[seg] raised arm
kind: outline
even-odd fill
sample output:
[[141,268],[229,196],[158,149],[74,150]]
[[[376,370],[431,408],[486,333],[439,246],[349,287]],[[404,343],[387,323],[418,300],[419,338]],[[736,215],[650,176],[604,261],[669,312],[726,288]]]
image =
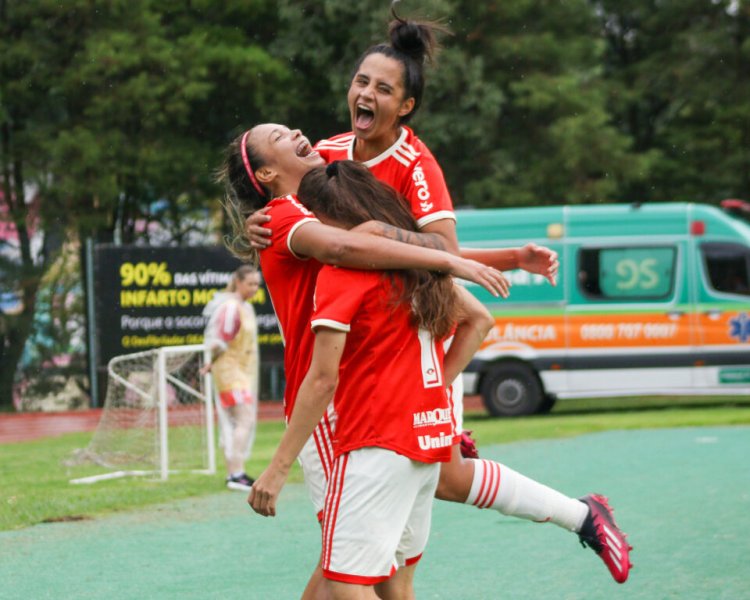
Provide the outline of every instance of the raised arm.
[[538,246],[532,242],[521,247],[499,249],[461,248],[460,253],[462,257],[477,261],[503,271],[520,268],[531,273],[542,275],[554,286],[556,282],[559,265],[557,252],[543,246]]
[[339,366],[346,339],[346,333],[325,328],[319,328],[316,333],[311,364],[299,389],[290,421],[272,458],[270,463],[253,485],[248,497],[248,502],[255,512],[264,516],[275,516],[277,499],[286,481],[292,465],[316,427],[333,398],[338,380]]
[[548,279],[552,285],[556,285],[556,279],[559,266],[557,253],[551,249],[531,243],[522,247],[504,248],[457,248],[454,253],[452,243],[456,240],[454,222],[448,219],[443,219],[427,226],[420,232],[409,231],[378,221],[368,221],[356,227],[352,231],[371,234],[422,247],[445,250],[464,258],[476,261],[503,271],[519,268],[535,274],[541,275]]
[[310,221],[300,226],[294,233],[291,239],[292,250],[298,255],[312,257],[324,263],[358,269],[375,269],[379,270],[402,269],[424,269],[448,273],[454,276],[474,282],[484,287],[495,296],[508,297],[509,283],[502,273],[496,269],[471,260],[464,259],[445,252],[399,242],[385,238],[344,230],[326,225],[316,221]]
[[444,367],[445,381],[450,384],[459,376],[471,360],[492,327],[494,323],[493,318],[484,306],[469,292],[461,286],[455,284],[454,289],[457,299],[459,314],[457,326],[451,345],[444,358]]

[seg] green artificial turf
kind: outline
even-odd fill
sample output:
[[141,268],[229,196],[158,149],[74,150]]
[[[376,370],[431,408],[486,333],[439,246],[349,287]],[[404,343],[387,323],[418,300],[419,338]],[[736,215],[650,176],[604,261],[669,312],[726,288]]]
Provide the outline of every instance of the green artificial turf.
[[[117,479],[88,485],[71,485],[70,479],[101,472],[101,468],[94,466],[67,467],[64,463],[76,448],[84,448],[92,437],[92,433],[77,433],[35,441],[6,444],[0,448],[0,530],[12,530],[43,522],[86,519],[101,514],[124,511],[184,498],[204,496],[222,490],[224,475],[220,467],[217,475],[175,474],[165,482],[142,478]],[[750,424],[750,398],[641,398],[637,399],[560,401],[550,414],[516,419],[492,419],[481,413],[467,414],[464,427],[473,430],[479,447],[516,441],[569,437],[597,431]],[[246,470],[256,477],[268,462],[283,431],[283,422],[260,422],[252,457]],[[301,482],[301,473],[296,467],[289,478],[291,482]]]

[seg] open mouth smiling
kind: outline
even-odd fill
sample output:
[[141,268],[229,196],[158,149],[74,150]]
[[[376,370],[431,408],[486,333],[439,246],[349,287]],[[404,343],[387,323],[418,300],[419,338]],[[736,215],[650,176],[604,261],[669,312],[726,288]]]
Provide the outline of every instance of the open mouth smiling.
[[373,123],[375,116],[374,111],[368,107],[362,104],[357,104],[355,111],[355,127],[362,129],[367,129]]

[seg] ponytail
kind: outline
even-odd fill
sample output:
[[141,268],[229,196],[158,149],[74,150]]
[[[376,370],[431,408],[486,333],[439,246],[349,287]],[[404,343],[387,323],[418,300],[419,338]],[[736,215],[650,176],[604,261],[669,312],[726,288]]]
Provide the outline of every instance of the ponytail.
[[231,227],[232,233],[224,237],[224,243],[231,253],[243,260],[257,264],[258,258],[256,249],[251,246],[244,229],[245,221],[251,214],[266,205],[269,195],[268,189],[259,184],[253,172],[266,164],[263,158],[257,153],[248,140],[249,130],[233,140],[225,150],[224,160],[216,175],[216,181],[224,186],[224,196],[222,203]]
[[[377,220],[410,231],[418,231],[416,223],[405,203],[394,189],[381,182],[362,164],[347,160],[334,162],[325,167],[312,169],[303,178],[298,191],[298,199],[319,217],[328,218],[350,228],[369,220]],[[394,284],[392,302],[394,306],[404,305],[409,307],[413,326],[428,330],[437,340],[448,336],[456,319],[456,308],[452,279],[447,275],[421,269],[386,271]]]

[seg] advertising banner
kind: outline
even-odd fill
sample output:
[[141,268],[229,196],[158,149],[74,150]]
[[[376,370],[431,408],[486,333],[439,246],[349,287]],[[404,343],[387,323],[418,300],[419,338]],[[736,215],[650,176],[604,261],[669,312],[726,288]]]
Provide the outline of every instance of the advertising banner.
[[[95,316],[95,328],[98,366],[105,367],[112,357],[162,346],[200,344],[203,340],[203,332],[207,319],[201,313],[216,291],[224,290],[235,269],[242,263],[221,246],[183,247],[155,247],[96,245],[94,252],[94,274],[93,281]],[[262,364],[283,362],[283,347],[276,317],[264,284],[251,300],[257,315],[260,352]]]

